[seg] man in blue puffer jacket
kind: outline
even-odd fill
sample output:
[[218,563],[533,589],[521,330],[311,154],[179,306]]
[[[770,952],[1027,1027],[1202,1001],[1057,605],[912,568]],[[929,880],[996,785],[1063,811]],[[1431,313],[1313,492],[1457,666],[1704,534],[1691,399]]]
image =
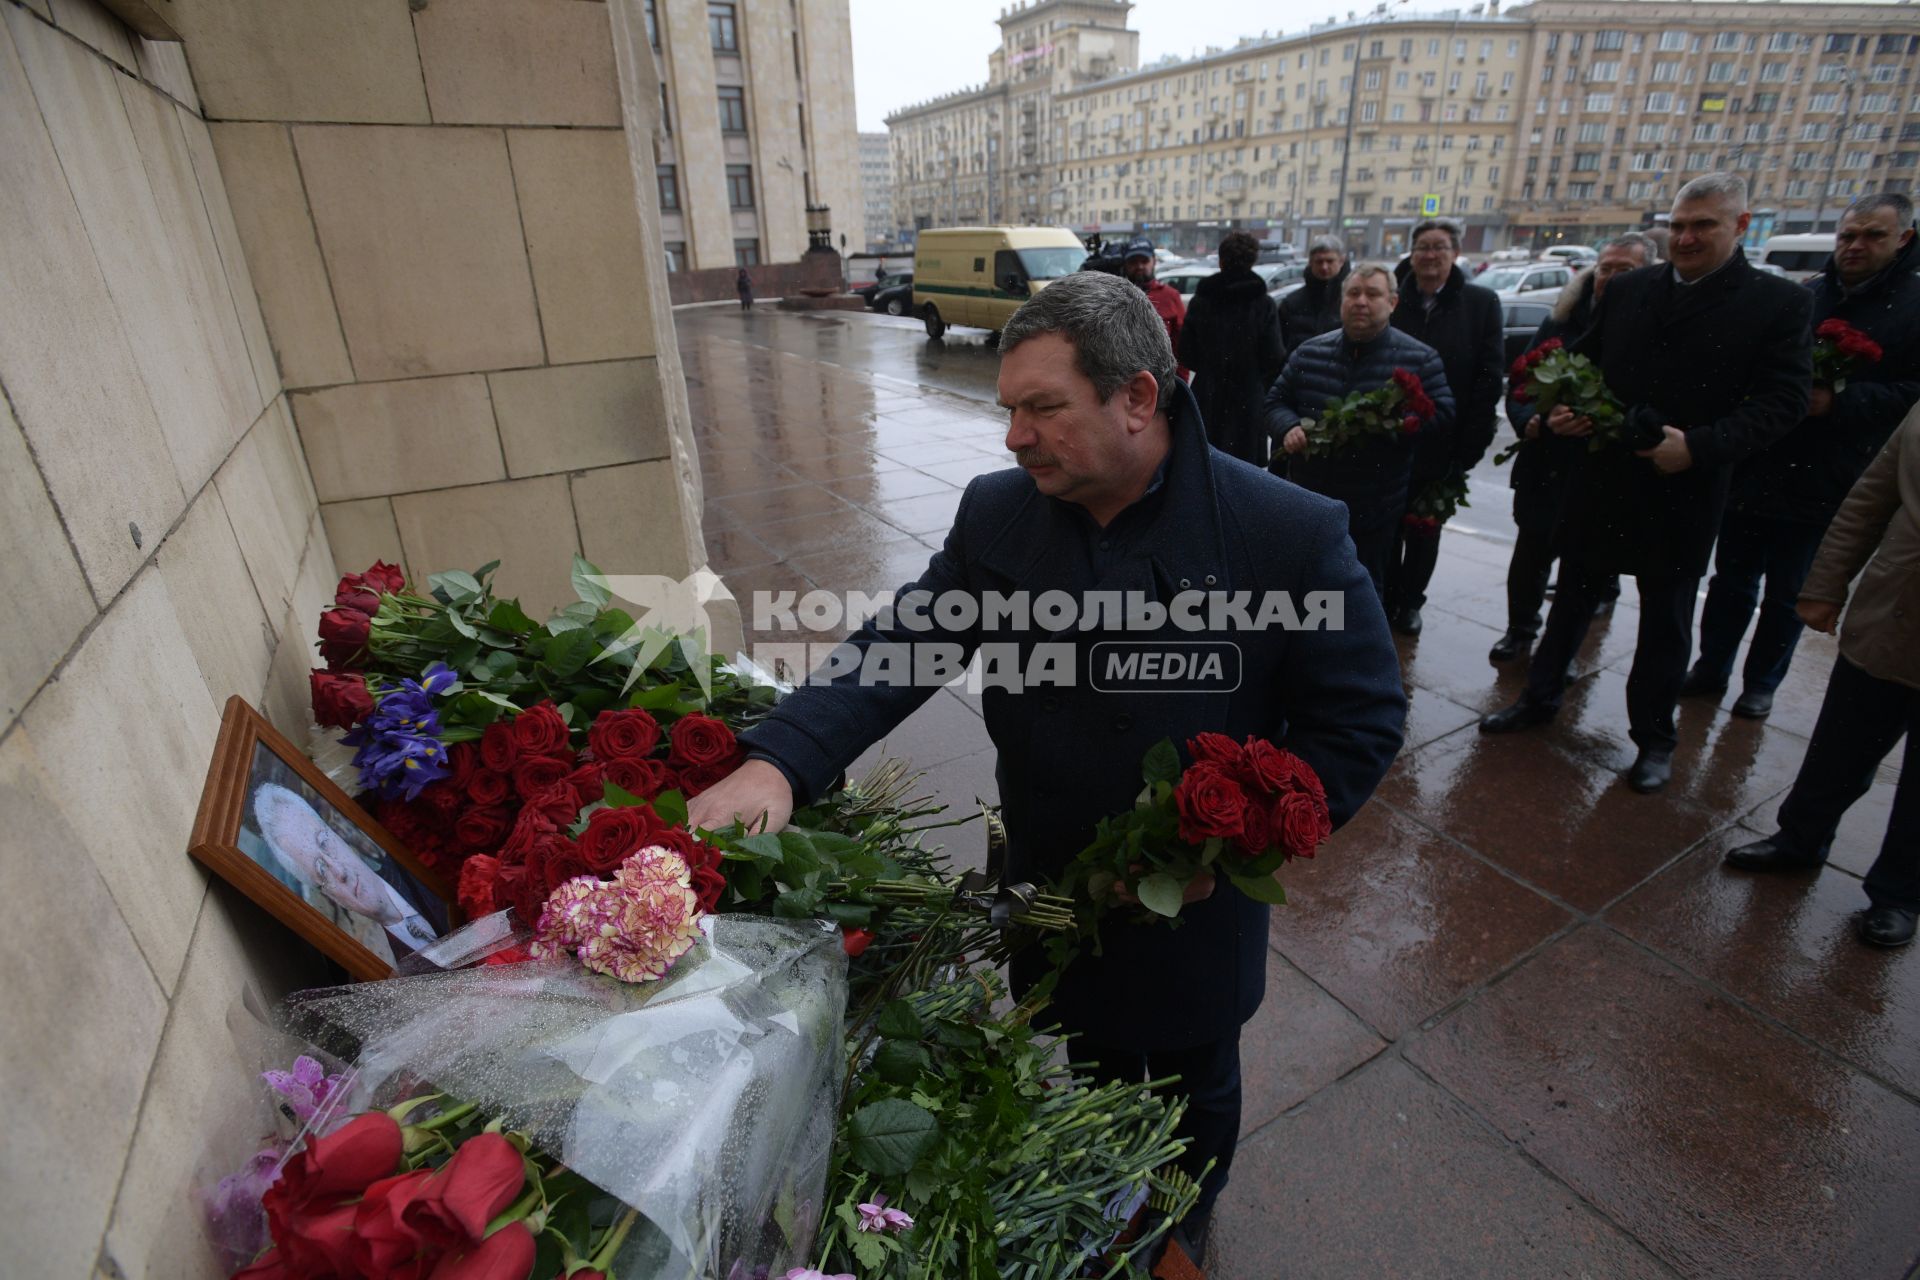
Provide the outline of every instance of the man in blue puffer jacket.
[[1268,390],[1265,405],[1267,431],[1288,456],[1288,478],[1313,491],[1342,501],[1347,506],[1350,538],[1377,591],[1384,593],[1384,576],[1396,529],[1406,507],[1416,436],[1371,440],[1331,456],[1314,456],[1309,450],[1301,419],[1319,419],[1329,404],[1357,392],[1371,391],[1387,383],[1397,368],[1417,374],[1437,412],[1423,427],[1423,433],[1448,430],[1456,408],[1438,352],[1390,325],[1398,293],[1390,270],[1380,265],[1354,268],[1342,289],[1341,329],[1309,340],[1292,353],[1281,375]]

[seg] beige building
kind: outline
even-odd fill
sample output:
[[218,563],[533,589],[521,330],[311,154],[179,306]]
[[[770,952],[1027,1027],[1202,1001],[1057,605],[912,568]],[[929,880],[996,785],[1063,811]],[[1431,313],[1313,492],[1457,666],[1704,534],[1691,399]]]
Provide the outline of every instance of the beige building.
[[670,272],[797,261],[809,246],[809,206],[827,207],[834,249],[856,251],[865,233],[854,103],[848,0],[641,0],[661,91],[660,117],[664,123],[656,171],[664,248]]
[[1055,94],[1132,70],[1138,62],[1138,34],[1126,28],[1129,0],[1036,0],[1001,12],[999,45],[990,53],[988,82],[901,110],[886,118],[893,144],[895,220],[910,229],[975,222],[1035,223],[1047,218],[1046,195],[1057,160],[1049,124]]
[[884,252],[892,247],[897,228],[893,216],[892,193],[892,165],[890,140],[885,132],[863,132],[858,135],[860,172],[864,217],[864,241],[860,250],[867,252]]

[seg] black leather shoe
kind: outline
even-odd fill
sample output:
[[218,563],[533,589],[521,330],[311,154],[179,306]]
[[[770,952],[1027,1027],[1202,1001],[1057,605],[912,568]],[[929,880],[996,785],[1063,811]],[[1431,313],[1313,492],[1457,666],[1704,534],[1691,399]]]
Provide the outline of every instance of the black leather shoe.
[[1879,947],[1898,947],[1912,943],[1916,933],[1916,912],[1893,907],[1875,907],[1865,912],[1859,917],[1857,929],[1862,941]]
[[1489,660],[1497,663],[1510,661],[1525,652],[1530,646],[1534,638],[1531,634],[1509,630],[1490,648]]
[[1647,748],[1641,750],[1628,774],[1628,784],[1636,792],[1646,794],[1660,791],[1667,785],[1671,777],[1671,750]]
[[1679,695],[1683,697],[1703,697],[1720,698],[1727,690],[1727,683],[1723,680],[1717,680],[1696,665],[1689,671],[1680,688]]
[[1733,715],[1751,719],[1765,719],[1770,713],[1775,696],[1770,692],[1747,690],[1733,704],[1731,711]]
[[1408,607],[1399,611],[1393,619],[1393,627],[1402,634],[1410,637],[1419,635],[1423,625],[1421,613],[1417,607]]
[[1789,845],[1780,835],[1776,835],[1729,850],[1723,860],[1725,865],[1743,871],[1767,873],[1817,871],[1823,864],[1823,859],[1805,854]]
[[1557,709],[1522,699],[1507,707],[1484,716],[1479,723],[1480,732],[1488,734],[1501,734],[1517,732],[1532,726],[1547,723],[1553,720],[1557,714]]

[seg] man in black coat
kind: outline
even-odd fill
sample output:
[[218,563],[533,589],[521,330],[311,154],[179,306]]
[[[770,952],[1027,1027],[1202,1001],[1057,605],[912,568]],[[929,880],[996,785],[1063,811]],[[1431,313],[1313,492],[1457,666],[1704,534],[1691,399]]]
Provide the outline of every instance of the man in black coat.
[[[1505,369],[1502,306],[1496,293],[1469,282],[1456,263],[1460,248],[1460,228],[1446,220],[1429,220],[1413,227],[1411,268],[1401,286],[1393,318],[1394,327],[1434,349],[1440,355],[1455,404],[1451,429],[1423,433],[1416,450],[1407,498],[1413,504],[1428,488],[1462,479],[1492,442]],[[1417,636],[1422,628],[1421,609],[1438,560],[1439,530],[1396,523],[1386,577],[1387,607],[1392,625],[1404,634]]]
[[[1749,222],[1745,181],[1734,174],[1715,173],[1691,181],[1678,192],[1671,214],[1671,264],[1635,270],[1612,281],[1591,328],[1573,347],[1595,361],[1640,439],[1610,443],[1585,458],[1570,504],[1561,582],[1520,701],[1481,720],[1482,732],[1505,733],[1550,720],[1557,712],[1574,656],[1586,635],[1606,572],[1632,573],[1640,590],[1640,625],[1627,696],[1631,735],[1639,751],[1627,780],[1637,792],[1659,791],[1669,780],[1675,743],[1674,706],[1687,668],[1695,597],[1721,520],[1734,465],[1785,433],[1806,411],[1811,378],[1810,297],[1804,288],[1752,269],[1738,246]],[[1576,438],[1592,434],[1593,424],[1557,405],[1547,429]]]
[[[1266,401],[1266,426],[1289,458],[1288,476],[1297,484],[1345,503],[1354,550],[1383,599],[1389,557],[1404,508],[1418,439],[1448,430],[1455,408],[1438,353],[1390,325],[1395,296],[1387,269],[1369,264],[1352,272],[1345,283],[1341,329],[1309,340],[1292,353],[1282,374],[1269,390]],[[1385,386],[1398,368],[1417,375],[1437,412],[1416,437],[1372,438],[1325,457],[1310,450],[1302,419],[1320,421],[1330,403]]]
[[1743,691],[1731,710],[1738,716],[1764,719],[1787,672],[1803,625],[1794,609],[1826,526],[1852,486],[1920,395],[1920,249],[1915,241],[1913,203],[1905,196],[1888,193],[1863,198],[1845,211],[1836,236],[1836,253],[1812,285],[1814,327],[1834,318],[1866,333],[1882,347],[1882,359],[1845,377],[1843,389],[1816,383],[1807,416],[1788,434],[1738,466],[1717,545],[1715,567],[1702,612],[1699,657],[1682,688],[1682,696],[1720,697],[1727,689],[1739,643],[1759,602],[1759,617],[1743,668]]
[[1265,392],[1284,366],[1285,356],[1276,309],[1263,281],[1252,269],[1258,254],[1258,242],[1242,231],[1225,236],[1217,253],[1221,271],[1200,280],[1181,328],[1177,354],[1180,364],[1192,371],[1191,385],[1209,438],[1215,448],[1254,465],[1265,467],[1269,452],[1262,405]]
[[[937,690],[876,678],[871,659],[943,646],[958,661],[1017,650],[1016,671],[1031,672],[1040,643],[1071,654],[1069,677],[1028,687],[988,681],[982,695],[1010,843],[1006,872],[1011,881],[1050,882],[1092,838],[1097,821],[1134,805],[1146,752],[1164,738],[1183,746],[1200,731],[1269,738],[1319,773],[1336,827],[1349,819],[1375,788],[1400,746],[1406,704],[1387,623],[1347,540],[1345,515],[1337,505],[1211,449],[1159,318],[1140,290],[1113,276],[1084,271],[1057,281],[1024,304],[1002,331],[999,391],[1018,468],[979,477],[968,486],[944,545],[890,618],[866,623],[840,650],[858,669],[796,690],[741,736],[749,761],[689,805],[692,825],[718,827],[739,815],[775,829]],[[1108,917],[1098,951],[1089,947],[1061,976],[1050,1012],[1080,1037],[1072,1054],[1113,1079],[1179,1074],[1191,1102],[1182,1130],[1194,1141],[1183,1162],[1196,1173],[1209,1158],[1217,1162],[1185,1234],[1196,1237],[1229,1168],[1239,1125],[1238,1031],[1264,998],[1268,909],[1225,882],[1192,885],[1178,930]],[[1119,639],[1173,650],[1212,640],[1233,647],[1235,672],[1164,691],[1101,692],[1095,645]],[[1177,601],[1247,593],[1255,605],[1283,592],[1302,604],[1343,602],[1339,624],[1198,632],[1172,626]],[[928,597],[991,605],[993,596],[1036,601],[1031,626],[989,630],[984,609],[915,608]],[[1153,630],[1119,629],[1094,597],[1130,597],[1161,609]],[[1013,980],[1024,991],[1040,974],[1032,948],[1014,959]],[[1043,623],[1046,599],[1076,601],[1077,614]]]
[[[1490,661],[1506,662],[1527,649],[1540,632],[1542,607],[1554,560],[1559,556],[1559,528],[1568,492],[1587,450],[1586,441],[1547,432],[1543,417],[1512,388],[1507,401],[1507,419],[1520,440],[1509,479],[1514,492],[1513,511],[1517,533],[1507,577],[1508,618],[1506,631],[1489,652]],[[1638,232],[1628,232],[1609,243],[1594,267],[1579,273],[1559,295],[1548,318],[1541,323],[1528,346],[1530,351],[1557,337],[1566,346],[1584,334],[1591,323],[1593,309],[1613,277],[1659,261],[1651,239]],[[1609,600],[1618,596],[1618,578],[1611,579],[1605,593]]]
[[1281,300],[1279,308],[1283,342],[1288,353],[1295,350],[1307,340],[1339,328],[1342,292],[1350,268],[1345,248],[1337,238],[1328,236],[1314,241],[1310,249],[1307,268],[1301,287]]

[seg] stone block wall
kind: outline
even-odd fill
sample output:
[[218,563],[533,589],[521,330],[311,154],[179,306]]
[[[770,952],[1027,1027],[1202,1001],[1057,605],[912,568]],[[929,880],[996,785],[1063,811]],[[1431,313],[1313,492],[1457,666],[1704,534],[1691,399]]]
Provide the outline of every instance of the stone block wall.
[[296,738],[304,733],[314,623],[331,594],[336,569],[209,132],[181,46],[140,40],[90,0],[0,0],[0,545],[0,585],[8,604],[0,630],[0,895],[9,919],[0,933],[0,1113],[8,1118],[0,1186],[8,1276],[202,1277],[216,1274],[192,1207],[191,1187],[251,1154],[246,1131],[224,1123],[251,1080],[230,1022],[249,983],[266,999],[324,977],[311,952],[243,898],[212,882],[185,851],[225,697],[240,692]]
[[670,320],[652,182],[635,187],[627,128],[640,123],[645,172],[652,173],[650,125],[659,97],[650,59],[638,59],[648,80],[624,108],[614,23],[603,0],[346,0],[290,5],[178,0],[176,12],[205,111],[327,530],[340,562],[356,567],[381,556],[417,575],[502,558],[498,586],[537,614],[571,598],[567,571],[577,550],[609,572],[684,575],[702,564],[697,469]]

